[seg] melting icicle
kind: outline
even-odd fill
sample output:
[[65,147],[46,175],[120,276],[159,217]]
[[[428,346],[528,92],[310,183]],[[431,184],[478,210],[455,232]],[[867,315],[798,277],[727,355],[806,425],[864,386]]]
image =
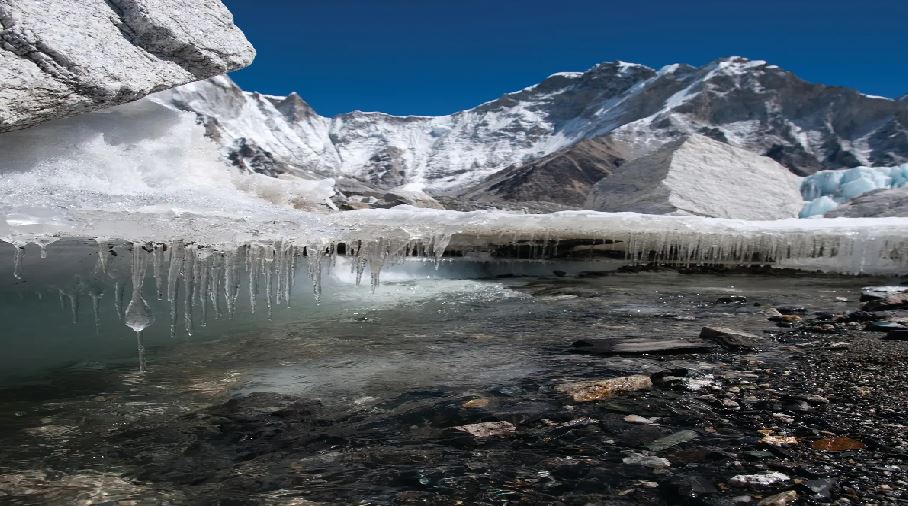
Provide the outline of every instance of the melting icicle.
[[193,328],[193,321],[192,317],[193,307],[193,297],[194,293],[193,278],[195,255],[193,250],[187,248],[183,256],[183,261],[181,273],[183,284],[183,296],[184,306],[183,310],[184,328],[188,336],[192,336]]
[[256,309],[256,298],[258,291],[258,258],[259,246],[249,246],[247,250],[246,266],[248,282],[249,301],[251,314],[255,315]]
[[20,272],[21,263],[24,252],[24,245],[14,244],[15,252],[13,262],[13,277],[18,280],[22,279]]
[[308,269],[309,277],[312,283],[314,297],[317,305],[320,303],[321,291],[321,258],[323,249],[321,245],[308,245],[306,249]]
[[152,259],[153,275],[155,280],[156,298],[160,302],[164,297],[164,293],[162,277],[163,259],[163,253],[162,249],[163,245],[154,245],[152,252]]
[[274,257],[274,251],[273,247],[266,247],[261,262],[265,285],[264,289],[267,314],[267,319],[272,320],[272,273]]
[[118,319],[122,320],[124,316],[122,308],[124,293],[120,280],[115,280],[114,285],[113,306]]
[[96,335],[100,336],[100,299],[104,296],[102,291],[91,290],[88,294],[91,300],[93,318]]
[[143,331],[155,321],[150,308],[141,293],[146,269],[146,260],[143,255],[142,248],[137,244],[133,244],[132,283],[133,289],[131,299],[127,307],[124,320],[125,324],[135,332],[139,359],[139,373],[146,372],[145,349],[142,335]]

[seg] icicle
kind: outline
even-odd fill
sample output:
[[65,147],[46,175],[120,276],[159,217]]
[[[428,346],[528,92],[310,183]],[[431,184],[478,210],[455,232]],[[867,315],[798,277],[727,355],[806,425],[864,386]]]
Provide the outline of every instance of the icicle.
[[433,251],[435,262],[435,270],[439,269],[444,253],[451,240],[451,234],[441,234],[441,235],[433,237]]
[[133,291],[131,299],[127,307],[124,320],[125,324],[135,332],[136,336],[139,359],[139,373],[146,373],[145,350],[141,332],[155,321],[150,308],[141,293],[144,280],[146,265],[146,260],[142,253],[142,249],[138,244],[134,244],[131,270]]
[[74,291],[66,294],[70,304],[71,316],[71,320],[73,325],[77,325],[79,322],[79,303],[78,294]]
[[21,263],[24,252],[24,245],[14,244],[13,245],[15,249],[14,257],[13,262],[13,277],[18,280],[22,279],[20,272]]
[[155,244],[153,247],[152,257],[153,275],[155,280],[156,298],[159,301],[163,300],[164,296],[163,282],[162,278],[163,256],[162,248]]
[[200,325],[206,328],[208,318],[207,311],[209,299],[216,298],[216,294],[212,294],[209,280],[212,277],[210,256],[200,256],[196,264],[196,268],[198,272],[198,301],[200,309]]
[[169,333],[171,338],[175,338],[176,334],[177,312],[177,304],[179,284],[179,279],[183,265],[183,257],[185,253],[182,243],[176,242],[169,247],[170,255],[168,270],[166,298],[169,304]]
[[191,336],[193,331],[193,323],[192,319],[194,290],[193,281],[193,269],[195,258],[195,254],[192,249],[187,248],[183,256],[183,260],[181,272],[183,291],[183,299],[184,303],[183,312],[184,326],[187,336]]
[[321,290],[321,267],[322,245],[314,244],[306,246],[307,264],[309,277],[311,281],[316,304],[320,304]]
[[247,250],[246,267],[247,265],[247,277],[250,308],[251,314],[255,315],[256,309],[256,298],[258,290],[258,258],[259,246],[249,246]]
[[118,319],[123,320],[123,303],[124,291],[121,284],[120,280],[115,280],[114,285],[113,306]]
[[237,301],[239,290],[239,284],[237,279],[236,252],[228,252],[224,258],[224,288],[225,300],[227,308],[227,315],[229,319],[233,319],[235,315]]
[[262,269],[264,277],[265,285],[264,289],[265,293],[265,298],[267,313],[267,317],[270,321],[272,318],[272,302],[273,298],[272,287],[272,275],[274,256],[274,251],[273,246],[269,247],[266,247],[261,260]]
[[96,333],[97,336],[100,336],[100,300],[103,296],[103,292],[89,291],[89,296],[91,300],[93,320]]

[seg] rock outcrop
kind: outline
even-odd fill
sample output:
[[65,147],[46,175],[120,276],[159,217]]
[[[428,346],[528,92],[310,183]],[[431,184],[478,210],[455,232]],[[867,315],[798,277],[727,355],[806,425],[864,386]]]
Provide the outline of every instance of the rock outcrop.
[[233,24],[232,15],[219,0],[0,0],[0,132],[25,128],[47,120],[66,117],[135,100],[154,92],[217,75],[248,65],[255,56],[254,50],[241,31]]
[[685,140],[669,144],[655,153],[626,163],[595,185],[587,203],[588,208],[610,212],[627,211],[654,214],[696,215],[714,217],[759,220],[783,219],[797,217],[803,203],[799,189],[801,180],[772,159],[699,135],[693,135]]
[[908,186],[899,188],[879,190],[864,194],[826,213],[824,217],[908,217]]

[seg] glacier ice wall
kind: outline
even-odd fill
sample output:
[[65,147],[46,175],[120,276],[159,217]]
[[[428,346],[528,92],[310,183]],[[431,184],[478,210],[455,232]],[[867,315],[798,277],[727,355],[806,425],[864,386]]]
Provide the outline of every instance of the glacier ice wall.
[[804,179],[801,186],[801,191],[805,204],[800,214],[802,218],[814,216],[820,216],[844,203],[868,192],[880,189],[900,188],[908,185],[908,163],[896,166],[888,167],[860,167],[844,170],[830,170],[818,172]]

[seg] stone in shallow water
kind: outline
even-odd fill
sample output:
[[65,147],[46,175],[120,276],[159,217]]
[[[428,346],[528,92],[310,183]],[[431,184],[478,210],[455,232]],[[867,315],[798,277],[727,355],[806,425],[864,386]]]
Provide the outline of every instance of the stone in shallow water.
[[653,451],[661,451],[695,439],[699,436],[694,430],[683,430],[656,440],[648,444],[647,448]]
[[574,351],[580,353],[607,355],[667,354],[707,352],[713,348],[711,344],[701,341],[689,341],[678,339],[665,339],[631,338],[629,339],[599,339],[575,341],[572,345]]
[[786,506],[790,504],[794,504],[798,500],[798,496],[797,492],[793,490],[789,490],[781,493],[766,497],[758,503],[758,506]]
[[483,422],[453,427],[457,430],[465,432],[477,438],[481,438],[504,435],[516,432],[516,426],[508,422],[501,421],[499,422]]
[[705,340],[713,341],[730,350],[752,350],[756,349],[756,343],[759,338],[752,334],[724,327],[703,327],[699,337]]
[[651,389],[653,385],[649,376],[641,375],[568,383],[555,386],[556,391],[569,395],[576,402],[590,402],[609,398],[621,394]]
[[811,446],[813,449],[827,452],[835,452],[856,450],[863,449],[865,445],[859,441],[846,437],[845,436],[819,440],[812,443]]
[[664,458],[636,453],[632,453],[627,457],[623,458],[622,462],[627,465],[637,465],[645,467],[656,468],[656,469],[661,468],[670,467],[671,465],[669,460]]

